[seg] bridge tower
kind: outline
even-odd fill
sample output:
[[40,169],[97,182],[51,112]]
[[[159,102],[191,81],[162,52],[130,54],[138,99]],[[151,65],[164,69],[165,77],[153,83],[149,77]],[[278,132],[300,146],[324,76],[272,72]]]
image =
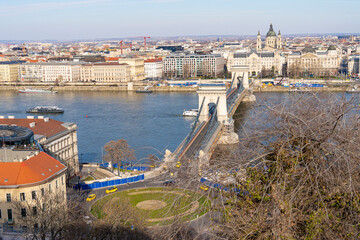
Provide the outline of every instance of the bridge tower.
[[216,108],[217,114],[217,120],[221,122],[226,122],[228,119],[227,107],[226,94],[227,93],[225,84],[202,85],[200,82],[199,89],[197,92],[199,101],[199,121],[207,121],[211,113],[211,105],[216,105],[217,104]]
[[[237,84],[238,85],[242,84],[243,87],[249,92],[243,101],[246,102],[252,101],[256,101],[256,98],[252,93],[251,85],[249,79],[249,67],[247,66],[233,65],[230,69],[232,73],[233,85]],[[235,87],[236,86],[231,86],[231,88]]]

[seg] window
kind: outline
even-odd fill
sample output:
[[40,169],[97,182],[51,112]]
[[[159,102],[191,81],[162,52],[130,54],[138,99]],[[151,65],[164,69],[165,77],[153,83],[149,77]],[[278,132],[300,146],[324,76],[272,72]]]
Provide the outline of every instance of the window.
[[26,216],[26,208],[21,208],[21,216],[25,218]]
[[7,192],[6,197],[7,202],[11,202],[11,195],[12,194],[8,193]]
[[44,188],[41,188],[41,195],[44,196],[45,195],[45,191]]
[[20,201],[25,201],[25,193],[20,193]]
[[1,209],[0,210],[0,220],[2,218]]
[[8,221],[11,222],[12,222],[13,218],[12,217],[12,209],[8,209],[7,211],[8,215]]
[[34,191],[32,191],[32,199],[35,200],[36,200],[36,192]]
[[49,184],[49,193],[51,193],[51,184]]
[[37,207],[35,205],[32,209],[33,211],[33,215],[37,215]]
[[58,188],[58,180],[56,180],[56,188]]

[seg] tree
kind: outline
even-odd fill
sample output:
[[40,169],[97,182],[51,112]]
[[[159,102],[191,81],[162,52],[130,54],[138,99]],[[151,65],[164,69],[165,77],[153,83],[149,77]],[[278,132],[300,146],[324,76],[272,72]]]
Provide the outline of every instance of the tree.
[[[356,99],[338,98],[326,95],[315,95],[307,96],[297,95],[288,101],[275,106],[259,106],[259,111],[262,115],[253,114],[254,119],[244,126],[241,140],[237,150],[220,156],[221,165],[211,166],[219,171],[228,172],[233,168],[233,182],[227,186],[242,190],[235,192],[218,191],[223,199],[216,208],[223,213],[222,223],[216,226],[219,235],[225,238],[248,239],[358,239],[360,232],[359,224],[360,220],[360,176],[358,172],[360,165],[360,116]],[[257,120],[263,118],[266,111],[266,124]],[[214,158],[213,163],[218,162]]]
[[48,239],[54,240],[63,239],[65,230],[68,224],[81,224],[82,208],[79,204],[79,200],[77,195],[70,194],[73,198],[66,199],[66,195],[62,192],[50,192],[45,190],[43,195],[39,196],[35,195],[36,199],[25,201],[15,201],[12,203],[17,222],[21,226],[26,228],[27,233],[31,233],[34,239],[39,239],[43,240]]
[[118,171],[120,171],[120,165],[122,165],[123,161],[130,161],[135,160],[135,154],[134,150],[130,148],[126,140],[122,139],[115,141],[111,141],[106,144],[105,143],[104,150],[106,153],[104,157],[104,160],[108,162],[115,163],[116,163],[118,167]]

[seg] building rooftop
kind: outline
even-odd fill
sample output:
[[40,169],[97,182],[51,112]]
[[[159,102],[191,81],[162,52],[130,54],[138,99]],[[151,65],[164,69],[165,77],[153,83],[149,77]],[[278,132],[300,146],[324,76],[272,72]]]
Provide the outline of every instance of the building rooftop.
[[43,152],[41,152],[34,156],[32,156],[27,160],[20,162],[0,162],[0,188],[20,187],[24,185],[29,185],[38,184],[46,181],[56,176],[66,170],[66,167],[58,161],[47,154]]
[[[63,122],[51,119],[12,119],[0,118],[0,125],[14,125],[31,129],[36,135],[42,135],[48,137],[50,137],[66,130],[68,129],[62,124],[64,124]],[[31,127],[30,124],[35,122],[35,126]]]

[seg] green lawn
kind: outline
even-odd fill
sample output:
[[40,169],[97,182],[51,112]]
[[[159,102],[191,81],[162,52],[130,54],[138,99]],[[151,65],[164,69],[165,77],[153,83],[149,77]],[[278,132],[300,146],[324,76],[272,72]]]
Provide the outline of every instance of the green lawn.
[[[117,198],[121,199],[126,198],[134,209],[147,219],[156,219],[177,216],[191,210],[194,203],[198,201],[199,207],[192,212],[181,216],[184,221],[188,221],[204,214],[209,211],[210,205],[210,201],[205,197],[197,193],[180,189],[164,188],[145,188],[143,189],[134,189],[126,191],[118,192],[109,195],[95,202],[91,209],[93,215],[98,218],[102,218],[103,216],[102,208],[107,202],[113,198]],[[139,203],[146,200],[157,200],[164,201],[167,205],[161,209],[153,210],[147,210],[139,209],[135,206]],[[172,219],[165,220],[154,222],[148,222],[148,226],[155,225],[163,225],[171,223]],[[129,195],[129,193],[140,193],[135,195]],[[150,191],[162,191],[160,192],[148,192]]]

